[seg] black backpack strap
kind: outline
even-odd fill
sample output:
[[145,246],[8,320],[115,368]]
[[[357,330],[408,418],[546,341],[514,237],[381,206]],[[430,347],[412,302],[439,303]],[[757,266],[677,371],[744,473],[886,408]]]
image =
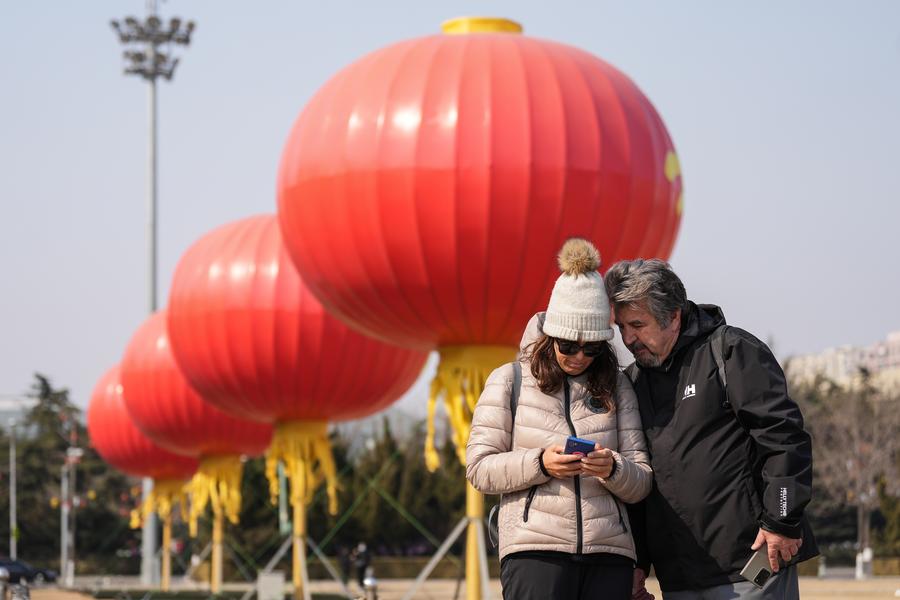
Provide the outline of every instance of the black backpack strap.
[[[513,371],[513,384],[510,395],[509,404],[511,415],[510,450],[514,450],[514,436],[518,399],[521,387],[522,373],[522,367],[520,361],[516,360],[512,363]],[[498,547],[499,539],[498,523],[500,503],[498,502],[491,510],[488,517],[488,532],[490,541],[493,547]]]
[[725,395],[725,399],[722,406],[727,409],[731,409],[731,404],[728,398],[727,378],[724,359],[724,344],[725,346],[724,336],[727,325],[723,324],[716,328],[710,336],[710,343],[711,349],[717,368],[718,376],[723,388]]
[[[522,376],[522,367],[520,362],[517,360],[512,363],[513,369],[513,385],[510,396],[510,409],[512,420],[511,436],[514,435],[514,428],[516,417],[518,398],[520,392]],[[511,449],[512,447],[512,437],[511,439]]]

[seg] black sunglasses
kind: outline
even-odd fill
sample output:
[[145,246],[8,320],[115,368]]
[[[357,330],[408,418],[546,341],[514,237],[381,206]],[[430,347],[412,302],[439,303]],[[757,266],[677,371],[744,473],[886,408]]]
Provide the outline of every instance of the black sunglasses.
[[560,353],[567,356],[575,355],[581,350],[586,357],[596,357],[602,353],[604,342],[589,342],[581,345],[574,341],[554,338]]

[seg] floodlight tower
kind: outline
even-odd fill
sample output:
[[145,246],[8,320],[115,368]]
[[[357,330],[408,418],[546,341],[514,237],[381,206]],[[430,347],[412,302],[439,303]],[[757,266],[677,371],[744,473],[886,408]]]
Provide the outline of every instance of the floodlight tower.
[[[157,0],[146,0],[147,16],[144,22],[133,16],[124,17],[123,23],[112,19],[111,26],[124,46],[125,74],[141,76],[148,84],[149,99],[148,206],[148,220],[147,225],[149,262],[148,269],[148,307],[151,314],[157,310],[157,99],[156,81],[161,77],[168,81],[172,80],[179,59],[172,55],[173,46],[188,46],[195,27],[194,21],[183,22],[175,16],[165,24],[157,14]],[[152,516],[145,520],[142,532],[141,582],[148,585],[155,583],[158,574],[154,564],[156,549],[156,520]],[[144,478],[142,487],[144,499],[152,492],[152,479]]]

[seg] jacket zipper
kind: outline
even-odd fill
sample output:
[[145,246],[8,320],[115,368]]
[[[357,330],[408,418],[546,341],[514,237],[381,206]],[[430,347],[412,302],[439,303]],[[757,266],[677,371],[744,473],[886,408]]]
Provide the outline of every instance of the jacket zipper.
[[[581,496],[580,475],[574,476],[574,485],[576,500],[576,554],[581,555],[583,551],[583,520],[581,502]],[[564,392],[565,414],[568,425],[572,436],[577,436],[575,428],[570,415],[571,404],[569,380],[565,377],[564,382]]]
[[528,520],[530,508],[538,486],[534,484],[530,489],[527,496],[523,516],[523,522],[527,522]]

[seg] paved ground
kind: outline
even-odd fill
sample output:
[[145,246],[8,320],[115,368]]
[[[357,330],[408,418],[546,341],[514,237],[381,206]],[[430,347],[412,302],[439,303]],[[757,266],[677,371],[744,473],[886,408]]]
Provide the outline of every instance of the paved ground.
[[[800,583],[801,598],[805,600],[868,600],[900,598],[900,576],[889,578],[875,578],[865,581],[838,579],[801,578]],[[427,582],[417,597],[423,600],[450,600],[454,598],[456,587],[456,580],[436,580]],[[91,596],[54,588],[33,589],[31,596],[33,600],[90,600]],[[408,580],[382,580],[379,586],[379,600],[400,600],[412,583]],[[313,591],[326,592],[338,592],[338,586],[330,582],[319,581],[312,584]],[[89,585],[125,583],[110,579],[93,578],[82,582]],[[492,585],[496,599],[499,599],[499,582],[493,580]],[[651,580],[648,587],[660,598],[655,580]],[[464,587],[460,591],[460,599],[464,594]],[[228,588],[242,587],[229,585]]]

